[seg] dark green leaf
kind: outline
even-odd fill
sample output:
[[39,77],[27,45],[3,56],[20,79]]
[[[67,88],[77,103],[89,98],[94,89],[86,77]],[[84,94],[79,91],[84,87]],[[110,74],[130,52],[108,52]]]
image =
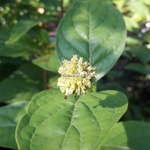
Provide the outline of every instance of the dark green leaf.
[[0,82],[0,102],[8,101],[10,102],[15,101],[30,100],[34,94],[35,94],[42,89],[41,85],[42,79],[42,70],[34,65],[30,64],[26,64],[19,69],[9,77]]
[[121,122],[116,124],[113,128],[110,134],[105,141],[100,149],[101,150],[148,150],[150,147],[150,141],[149,143],[150,135],[150,124],[142,122],[134,121],[130,121],[126,122]]
[[69,11],[66,14],[60,23],[57,31],[56,46],[57,53],[60,61],[66,59],[70,60],[74,54],[84,58],[84,61],[89,61],[92,66],[96,67],[96,78],[99,79],[107,73],[112,67],[116,62],[119,57],[123,51],[124,46],[125,42],[126,33],[125,26],[123,19],[119,11],[115,9],[111,2],[108,0],[92,0],[94,1],[88,0],[76,1]]
[[126,64],[125,69],[135,71],[145,75],[147,75],[149,71],[147,70],[146,66],[143,65],[139,63],[131,63],[127,65]]
[[16,57],[21,57],[28,58],[29,60],[29,56],[34,54],[35,53],[40,53],[40,50],[36,43],[34,43],[29,35],[24,35],[20,40],[15,43],[7,45],[5,45],[5,41],[1,39],[0,40],[1,40],[0,47],[0,56]]
[[134,54],[134,56],[138,57],[140,61],[144,64],[146,64],[150,59],[150,49],[146,48],[148,47],[142,46],[141,47],[132,49],[132,50],[129,51]]
[[57,0],[40,0],[43,4],[44,2],[45,7],[49,7],[54,6],[56,9],[59,5],[59,1]]
[[50,43],[50,37],[48,33],[45,29],[39,29],[37,32],[37,37],[39,41],[43,43],[48,44]]
[[116,91],[103,91],[99,93],[88,93],[84,96],[76,98],[73,96],[69,96],[67,100],[63,100],[63,94],[60,93],[59,90],[53,90],[48,90],[41,92],[34,96],[29,105],[28,112],[21,120],[17,127],[16,138],[19,150],[66,150],[79,150],[98,149],[108,135],[110,131],[122,115],[127,109],[127,100],[124,94]]
[[7,41],[6,44],[11,44],[19,40],[22,36],[26,34],[29,30],[40,22],[45,21],[50,19],[47,18],[41,18],[34,20],[35,19],[29,20],[20,20],[13,28],[11,32],[11,36],[10,37]]
[[29,102],[17,102],[6,106],[0,107],[0,136],[1,138],[0,142],[0,146],[13,148],[17,149],[17,147],[15,139],[15,131],[17,124],[22,117],[26,112],[26,107],[28,103]]

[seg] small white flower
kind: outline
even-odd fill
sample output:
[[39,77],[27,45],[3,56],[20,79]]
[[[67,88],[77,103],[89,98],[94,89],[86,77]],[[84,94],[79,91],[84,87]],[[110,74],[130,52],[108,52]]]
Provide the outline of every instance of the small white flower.
[[60,91],[63,93],[65,93],[65,98],[67,98],[67,96],[72,94],[79,95],[83,95],[85,94],[87,89],[91,89],[91,85],[93,81],[93,78],[95,81],[95,68],[93,68],[88,62],[84,62],[83,64],[83,58],[78,59],[77,56],[78,55],[73,55],[71,61],[65,60],[62,62],[63,64],[58,70],[59,74],[61,74],[61,76],[58,80],[57,86],[58,85],[60,87]]

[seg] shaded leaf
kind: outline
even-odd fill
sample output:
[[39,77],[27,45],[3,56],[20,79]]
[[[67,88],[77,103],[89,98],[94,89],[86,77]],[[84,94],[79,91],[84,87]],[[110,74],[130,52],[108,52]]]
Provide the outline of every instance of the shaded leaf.
[[48,44],[50,43],[50,37],[48,33],[45,29],[39,29],[37,32],[37,37],[39,41],[43,43]]
[[6,42],[6,44],[11,44],[19,40],[22,36],[26,34],[29,30],[40,22],[50,20],[47,18],[40,18],[38,19],[37,19],[33,20],[35,19],[29,20],[20,20],[13,28],[11,32],[11,36],[10,37]]
[[19,69],[15,72],[9,77],[0,82],[0,102],[6,102],[4,101],[10,102],[15,101],[30,100],[34,94],[35,94],[42,89],[41,85],[42,77],[42,70],[34,65],[30,64],[26,64]]
[[43,4],[44,2],[45,7],[55,6],[53,7],[57,8],[59,5],[59,1],[57,0],[40,0]]
[[103,1],[105,0],[93,0],[95,1],[87,0],[81,1],[76,1],[69,11],[66,14],[60,23],[57,31],[56,46],[57,54],[60,60],[61,61],[65,59],[70,60],[72,56],[77,54],[78,56],[83,57],[84,61],[88,61],[94,67],[96,67],[96,78],[99,79],[107,73],[113,66],[123,51],[124,46],[125,42],[126,33],[125,26],[123,19],[120,13],[112,4],[109,0]]
[[[25,35],[18,41],[12,44],[6,45],[5,42],[7,38],[9,36],[9,32],[8,31],[4,31],[2,32],[0,31],[1,35],[0,38],[0,56],[16,57],[21,57],[28,58],[29,60],[29,56],[34,54],[35,53],[39,53],[40,51],[40,50],[36,43],[34,43],[29,35]],[[6,35],[4,34],[8,34],[8,36],[4,36]]]
[[59,76],[58,74],[54,73],[50,73],[50,76],[48,82],[48,89],[53,89],[51,88],[59,89],[59,87],[57,85],[58,80]]
[[121,122],[116,124],[113,128],[110,134],[105,141],[100,149],[101,150],[148,150],[150,146],[150,141],[149,143],[150,135],[150,125],[147,123],[135,121],[129,121],[125,122]]
[[131,63],[127,65],[126,64],[125,69],[138,72],[142,74],[147,75],[149,71],[147,70],[146,66],[143,65],[138,63]]
[[148,49],[148,48],[144,46],[140,46],[140,47],[132,49],[132,50],[129,51],[134,54],[134,56],[138,57],[139,60],[144,64],[146,64],[150,59],[150,49]]
[[17,149],[17,147],[15,139],[15,131],[17,124],[22,117],[24,114],[25,116],[26,111],[26,107],[28,103],[29,102],[17,102],[6,106],[0,107],[0,135],[1,139],[0,142],[0,146],[13,148]]
[[63,100],[63,94],[56,90],[48,90],[41,92],[34,96],[29,105],[28,112],[21,120],[17,128],[16,134],[16,138],[19,150],[55,150],[77,150],[98,149],[105,139],[113,126],[127,109],[127,100],[124,94],[116,91],[103,91],[99,93],[87,93],[87,95],[76,98],[73,96],[69,96],[67,100]]

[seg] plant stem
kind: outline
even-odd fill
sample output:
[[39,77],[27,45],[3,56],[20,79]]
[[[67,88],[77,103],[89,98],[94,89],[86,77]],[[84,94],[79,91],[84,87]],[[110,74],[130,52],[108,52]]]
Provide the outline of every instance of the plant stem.
[[63,0],[60,0],[60,3],[61,11],[59,15],[60,19],[62,18],[64,13]]
[[43,69],[43,86],[44,90],[47,89],[47,76],[46,71],[47,70]]

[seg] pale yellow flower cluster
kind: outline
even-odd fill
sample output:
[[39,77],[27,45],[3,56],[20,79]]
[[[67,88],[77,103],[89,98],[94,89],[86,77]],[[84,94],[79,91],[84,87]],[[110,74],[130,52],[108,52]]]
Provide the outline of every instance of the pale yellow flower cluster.
[[84,95],[86,90],[89,89],[91,89],[91,85],[93,81],[94,78],[95,80],[95,68],[93,68],[88,62],[84,62],[83,64],[83,58],[78,59],[76,54],[75,54],[71,60],[72,61],[65,60],[64,59],[63,64],[58,70],[59,74],[61,74],[61,76],[58,80],[57,86],[58,85],[60,87],[60,91],[63,93],[65,93],[66,97],[69,95],[73,94],[80,95]]

